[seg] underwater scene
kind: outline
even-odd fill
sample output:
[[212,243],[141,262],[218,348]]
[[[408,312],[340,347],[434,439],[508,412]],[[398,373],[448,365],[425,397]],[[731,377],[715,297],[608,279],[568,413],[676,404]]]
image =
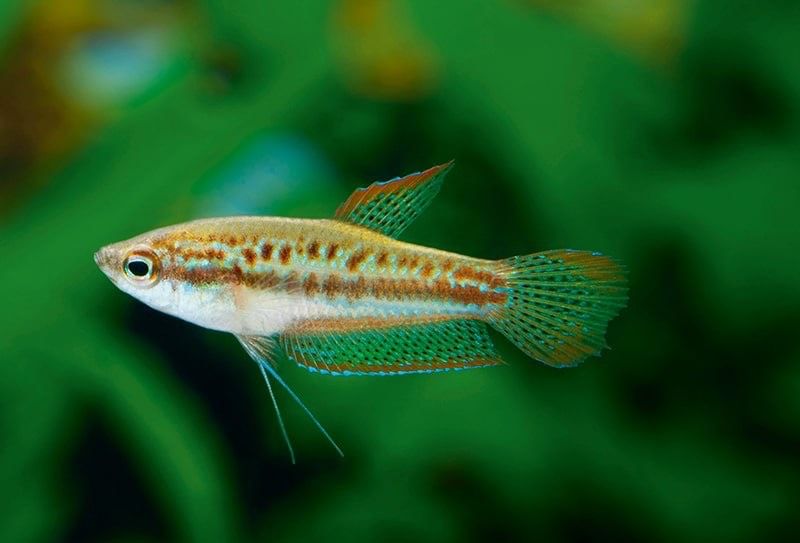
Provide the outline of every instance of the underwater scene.
[[792,336],[800,327],[800,7],[788,1],[690,0],[327,0],[2,0],[0,6],[0,279],[4,287],[0,342],[0,542],[321,542],[644,541],[762,542],[797,540],[800,524],[800,344]]

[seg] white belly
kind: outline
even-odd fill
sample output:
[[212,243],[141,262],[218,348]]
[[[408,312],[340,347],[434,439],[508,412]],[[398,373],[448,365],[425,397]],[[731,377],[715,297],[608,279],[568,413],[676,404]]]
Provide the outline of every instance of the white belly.
[[270,336],[281,333],[289,327],[305,321],[320,319],[381,318],[416,317],[435,314],[464,315],[473,313],[477,310],[461,304],[423,300],[381,300],[367,297],[352,301],[342,298],[331,300],[320,297],[309,297],[301,293],[279,293],[240,286],[207,286],[198,288],[187,285],[167,285],[162,282],[145,294],[139,296],[142,301],[161,311],[206,328],[242,335]]
[[213,288],[191,289],[175,293],[174,303],[167,307],[157,307],[161,310],[205,328],[243,335],[269,336],[279,334],[291,326],[310,320],[320,319],[381,318],[422,316],[432,314],[468,314],[474,311],[464,305],[421,300],[394,301],[363,298],[352,302],[344,299],[332,300],[317,297],[311,298],[302,294],[279,293],[242,287],[228,288]]

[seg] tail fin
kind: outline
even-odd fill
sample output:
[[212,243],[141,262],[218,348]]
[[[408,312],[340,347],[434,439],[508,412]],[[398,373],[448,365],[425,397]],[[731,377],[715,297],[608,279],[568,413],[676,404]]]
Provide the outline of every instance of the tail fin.
[[560,367],[577,365],[590,355],[598,355],[606,346],[604,336],[608,323],[626,305],[627,293],[624,269],[612,259],[597,253],[569,250],[558,250],[506,259],[498,262],[501,275],[506,279],[510,295],[504,307],[491,314],[488,321],[527,355],[548,365]]

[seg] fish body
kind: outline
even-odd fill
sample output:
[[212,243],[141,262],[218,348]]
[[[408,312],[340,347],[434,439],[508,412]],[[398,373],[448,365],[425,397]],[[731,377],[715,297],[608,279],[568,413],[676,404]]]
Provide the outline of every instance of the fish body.
[[560,250],[496,260],[479,259],[399,241],[395,238],[433,200],[451,163],[355,191],[338,209],[334,219],[303,219],[264,217],[231,217],[199,220],[158,229],[105,247],[95,254],[95,261],[117,287],[154,308],[204,327],[234,334],[260,368],[268,384],[270,374],[311,414],[278,375],[273,365],[276,349],[281,348],[291,360],[311,371],[337,375],[379,374],[387,375],[454,370],[502,364],[487,332],[487,324],[497,329],[529,356],[553,366],[572,366],[603,349],[606,325],[626,303],[624,271],[614,260],[595,252]]
[[97,254],[100,266],[124,260],[124,255],[138,247],[143,257],[151,253],[158,265],[158,283],[144,291],[120,277],[116,284],[152,307],[201,326],[234,334],[268,336],[286,332],[313,331],[318,333],[400,325],[459,318],[481,318],[506,301],[505,283],[492,262],[402,242],[368,229],[340,221],[261,217],[235,217],[199,220],[154,231],[103,249]]

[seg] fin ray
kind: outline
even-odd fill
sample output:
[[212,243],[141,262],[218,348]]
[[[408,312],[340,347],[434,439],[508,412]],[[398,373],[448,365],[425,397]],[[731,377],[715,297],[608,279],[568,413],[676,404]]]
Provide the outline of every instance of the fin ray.
[[438,193],[445,175],[452,166],[453,161],[423,171],[383,182],[376,182],[368,187],[357,189],[337,210],[334,218],[374,230],[391,237],[397,237],[430,203]]
[[289,451],[292,464],[296,464],[296,459],[293,447],[286,428],[269,379],[264,363],[258,361],[258,365],[262,375],[267,385],[268,389],[278,421],[281,432]]
[[428,373],[491,366],[503,363],[493,346],[484,323],[472,320],[451,320],[439,322],[400,326],[376,330],[360,330],[344,332],[312,333],[293,333],[281,335],[281,342],[290,359],[312,371],[318,371],[321,365],[326,368],[325,372],[334,375],[359,375],[368,374],[391,375],[414,373]]
[[258,364],[269,389],[283,435],[289,449],[293,464],[295,460],[294,451],[287,433],[267,375],[268,374],[280,384],[311,420],[318,429],[334,448],[340,456],[344,456],[343,451],[309,409],[305,405],[297,395],[279,375],[268,359],[274,352],[275,341],[269,337],[234,335],[251,358]]
[[606,345],[604,337],[608,323],[627,302],[624,269],[612,259],[601,254],[582,251],[562,250],[510,258],[499,262],[498,270],[506,279],[510,292],[506,306],[492,314],[489,322],[529,356],[552,366],[571,366],[579,363],[589,356],[598,354]]

